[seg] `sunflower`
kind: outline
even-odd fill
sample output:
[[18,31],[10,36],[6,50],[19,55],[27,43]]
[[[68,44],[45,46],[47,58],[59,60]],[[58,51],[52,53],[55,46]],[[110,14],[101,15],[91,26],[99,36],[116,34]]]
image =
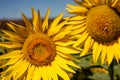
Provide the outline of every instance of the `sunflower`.
[[32,7],[32,21],[30,21],[22,12],[22,16],[25,23],[25,26],[20,25],[12,22],[7,23],[7,24],[11,30],[2,30],[3,34],[1,36],[6,39],[6,42],[0,42],[0,46],[13,49],[13,50],[5,54],[0,56],[1,61],[3,59],[8,60],[5,65],[2,65],[1,68],[6,68],[6,70],[2,72],[2,74],[1,76],[3,80],[12,80],[10,79],[17,80],[58,80],[58,76],[59,76],[65,80],[69,80],[69,78],[67,74],[69,72],[75,73],[75,71],[69,66],[72,66],[76,68],[80,68],[71,60],[73,60],[71,55],[69,54],[79,53],[79,51],[75,49],[70,46],[73,42],[74,41],[69,40],[68,33],[69,35],[71,26],[68,26],[64,24],[68,21],[66,20],[61,20],[63,16],[63,13],[59,14],[53,21],[54,22],[49,23],[49,20],[48,20],[50,12],[50,10],[49,8],[45,16],[44,20],[43,21],[40,15],[40,11],[38,9],[38,14]]
[[83,47],[83,50],[80,56],[83,56],[87,54],[88,52],[88,51],[92,50],[93,54],[93,62],[99,61],[98,60],[98,58],[100,58],[101,64],[108,63],[106,64],[110,65],[113,59],[116,59],[118,62],[120,58],[120,6],[120,1],[118,0],[84,0],[80,1],[78,0],[74,0],[77,4],[78,5],[67,4],[68,7],[66,8],[70,14],[74,14],[75,15],[70,17],[70,21],[66,24],[69,24],[75,26],[72,28],[73,32],[71,34],[73,39],[77,41],[72,45],[75,47]]

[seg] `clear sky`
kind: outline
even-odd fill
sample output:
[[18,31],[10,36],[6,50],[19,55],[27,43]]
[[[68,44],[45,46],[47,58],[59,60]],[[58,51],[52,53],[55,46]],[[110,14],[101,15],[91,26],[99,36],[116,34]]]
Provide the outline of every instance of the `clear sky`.
[[66,4],[74,4],[76,3],[72,0],[0,0],[0,19],[4,19],[2,18],[9,19],[15,19],[19,18],[17,19],[21,18],[21,12],[23,12],[26,16],[30,18],[31,16],[31,7],[34,7],[36,11],[38,9],[39,9],[41,13],[42,18],[45,14],[48,8],[52,9],[51,10],[50,17],[54,17],[58,15],[60,12],[64,12],[64,16],[68,16],[67,12],[66,14],[67,10],[64,8],[66,8]]

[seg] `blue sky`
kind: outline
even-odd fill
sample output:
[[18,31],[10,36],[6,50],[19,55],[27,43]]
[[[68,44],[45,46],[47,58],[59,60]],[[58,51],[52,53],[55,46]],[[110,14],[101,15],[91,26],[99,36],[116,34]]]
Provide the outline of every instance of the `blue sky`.
[[42,18],[45,14],[48,8],[52,9],[51,10],[50,17],[54,17],[58,15],[60,12],[64,12],[64,16],[68,16],[67,12],[66,14],[67,10],[64,8],[66,8],[66,4],[74,4],[76,3],[72,0],[0,0],[0,19],[4,19],[2,18],[9,19],[15,19],[19,18],[17,19],[21,18],[21,12],[23,12],[26,16],[30,18],[31,16],[31,7],[34,7],[36,11],[38,9],[39,9],[41,13]]

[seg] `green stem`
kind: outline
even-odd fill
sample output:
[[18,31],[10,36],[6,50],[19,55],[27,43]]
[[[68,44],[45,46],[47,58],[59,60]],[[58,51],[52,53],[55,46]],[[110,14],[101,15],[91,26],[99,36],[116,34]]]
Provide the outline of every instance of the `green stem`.
[[114,80],[114,60],[110,65],[108,69],[109,71],[110,80]]

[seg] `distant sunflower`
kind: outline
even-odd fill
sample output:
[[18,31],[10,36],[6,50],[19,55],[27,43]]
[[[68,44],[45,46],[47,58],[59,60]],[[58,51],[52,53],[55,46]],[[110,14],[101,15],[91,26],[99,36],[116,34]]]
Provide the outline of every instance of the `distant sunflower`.
[[32,7],[32,23],[28,20],[26,16],[22,13],[22,16],[25,23],[25,26],[19,25],[12,22],[6,24],[14,31],[3,30],[1,31],[5,34],[0,35],[4,38],[8,40],[5,42],[0,42],[0,46],[3,46],[7,48],[13,48],[14,50],[5,54],[0,56],[0,59],[8,59],[8,62],[4,65],[0,67],[2,68],[6,67],[7,69],[3,72],[1,76],[3,80],[12,80],[10,79],[17,80],[58,80],[58,75],[65,80],[69,80],[69,78],[67,74],[67,72],[70,72],[75,73],[75,71],[69,67],[72,66],[78,68],[79,68],[73,61],[72,63],[71,56],[68,54],[79,53],[79,51],[69,46],[73,42],[69,40],[67,34],[70,33],[70,26],[65,26],[65,24],[67,21],[68,20],[61,21],[62,17],[63,17],[63,13],[62,13],[52,21],[50,25],[48,22],[48,19],[50,12],[49,8],[44,19],[44,20],[41,19],[39,9],[38,11],[38,15]]
[[93,50],[93,60],[95,63],[98,59],[100,55],[101,57],[101,64],[104,64],[106,61],[109,65],[112,61],[114,57],[117,61],[120,59],[120,0],[81,0],[83,1],[73,0],[79,5],[75,5],[67,4],[68,8],[66,8],[68,11],[68,13],[75,14],[75,16],[72,16],[69,22],[67,23],[74,26],[72,29],[73,29],[73,33],[72,31],[71,35],[75,36],[72,38],[77,39],[73,46],[75,47],[79,47],[84,45],[84,47],[83,52],[79,55],[82,56],[86,55],[88,51]]

